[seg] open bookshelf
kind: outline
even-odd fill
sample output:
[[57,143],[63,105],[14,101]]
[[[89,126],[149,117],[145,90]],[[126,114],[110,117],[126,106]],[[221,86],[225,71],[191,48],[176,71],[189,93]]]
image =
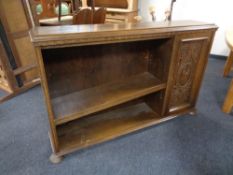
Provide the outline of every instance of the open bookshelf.
[[[158,122],[161,117],[161,111],[152,104],[162,106],[160,99],[163,95],[162,91],[166,90],[167,68],[166,64],[170,62],[171,55],[172,39],[166,38],[158,40],[132,42],[91,46],[74,47],[42,50],[46,76],[48,80],[48,86],[51,98],[51,102],[61,155],[74,149],[79,149],[89,145],[120,136]],[[168,52],[160,53],[163,50],[168,50]]]
[[84,148],[88,146],[115,138],[119,136],[127,134],[133,131],[136,131],[145,127],[147,127],[160,122],[162,118],[155,112],[145,103],[140,103],[135,105],[134,105],[117,109],[99,114],[77,120],[57,127],[59,143],[62,150],[60,154],[63,155],[72,151],[72,150]]
[[[53,153],[50,159],[53,163],[59,162],[62,156],[77,150],[133,132],[168,120],[185,113],[194,112],[196,100],[208,55],[216,27],[212,25],[208,25],[201,23],[186,22],[181,24],[177,23],[166,24],[158,23],[156,28],[156,23],[136,24],[129,30],[127,25],[119,26],[119,31],[113,32],[116,26],[107,25],[106,29],[103,25],[97,25],[93,28],[72,26],[68,29],[67,27],[53,27],[55,34],[50,34],[51,28],[46,35],[46,28],[36,28],[30,33],[36,48],[41,75],[43,88],[47,105],[51,130],[50,137]],[[185,23],[188,27],[182,27]],[[76,30],[80,32],[70,33]]]
[[70,93],[70,94],[58,97],[52,99],[52,103],[54,111],[56,117],[55,121],[58,125],[96,112],[109,108],[140,97],[163,89],[166,87],[166,83],[161,83],[161,81],[152,75],[148,73],[142,73],[142,74],[123,80],[114,81],[109,83],[104,84],[96,87],[86,89],[79,92]]

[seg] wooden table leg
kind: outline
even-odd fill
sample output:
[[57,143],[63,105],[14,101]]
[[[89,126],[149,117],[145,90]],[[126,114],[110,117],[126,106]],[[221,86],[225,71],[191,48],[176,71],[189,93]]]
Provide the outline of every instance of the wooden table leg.
[[225,98],[224,104],[222,108],[222,111],[226,113],[230,113],[233,105],[233,80],[232,80],[228,90],[227,94]]
[[231,51],[229,57],[228,56],[227,60],[225,64],[223,76],[225,77],[228,76],[231,70],[231,69],[233,62],[233,51]]

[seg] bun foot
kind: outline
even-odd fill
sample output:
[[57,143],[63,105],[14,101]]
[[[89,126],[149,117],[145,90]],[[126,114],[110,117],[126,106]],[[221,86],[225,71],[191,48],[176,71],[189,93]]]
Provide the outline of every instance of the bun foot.
[[196,111],[193,111],[189,113],[190,115],[195,116],[197,114]]
[[49,159],[53,164],[57,164],[61,162],[62,161],[62,157],[60,156],[58,156],[54,154],[52,154],[49,158]]

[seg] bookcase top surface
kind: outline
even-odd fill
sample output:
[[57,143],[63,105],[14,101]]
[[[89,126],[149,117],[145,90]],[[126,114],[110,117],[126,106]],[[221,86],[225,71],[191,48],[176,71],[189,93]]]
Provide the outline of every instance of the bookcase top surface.
[[153,34],[161,35],[167,33],[172,33],[182,31],[188,31],[206,29],[217,29],[216,25],[209,23],[194,21],[188,21],[154,22],[131,23],[113,24],[106,24],[84,25],[55,26],[43,27],[35,27],[30,30],[31,41],[37,46],[55,45],[60,44],[60,45],[65,44],[72,43],[69,41],[76,42],[80,42],[82,38],[87,42],[94,41],[91,39],[95,39],[95,42],[99,40],[96,38],[103,38],[101,39],[112,37],[112,38],[121,36],[125,36],[125,39],[135,36],[140,36],[143,38],[144,35]]

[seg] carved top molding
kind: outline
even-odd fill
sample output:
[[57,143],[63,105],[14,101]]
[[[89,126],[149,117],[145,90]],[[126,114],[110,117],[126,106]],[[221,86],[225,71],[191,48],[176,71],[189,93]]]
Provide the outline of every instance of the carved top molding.
[[116,24],[108,24],[86,25],[59,26],[49,27],[37,27],[33,28],[30,32],[31,39],[35,46],[56,46],[57,44],[62,45],[73,44],[77,43],[78,44],[84,42],[85,44],[94,42],[95,43],[107,41],[111,40],[113,41],[118,40],[118,37],[126,39],[128,38],[132,40],[136,40],[151,39],[147,37],[155,35],[159,38],[176,33],[187,31],[203,30],[207,30],[211,29],[213,30],[217,30],[217,26],[213,24],[191,21],[173,21],[171,22],[152,22],[138,23]]

